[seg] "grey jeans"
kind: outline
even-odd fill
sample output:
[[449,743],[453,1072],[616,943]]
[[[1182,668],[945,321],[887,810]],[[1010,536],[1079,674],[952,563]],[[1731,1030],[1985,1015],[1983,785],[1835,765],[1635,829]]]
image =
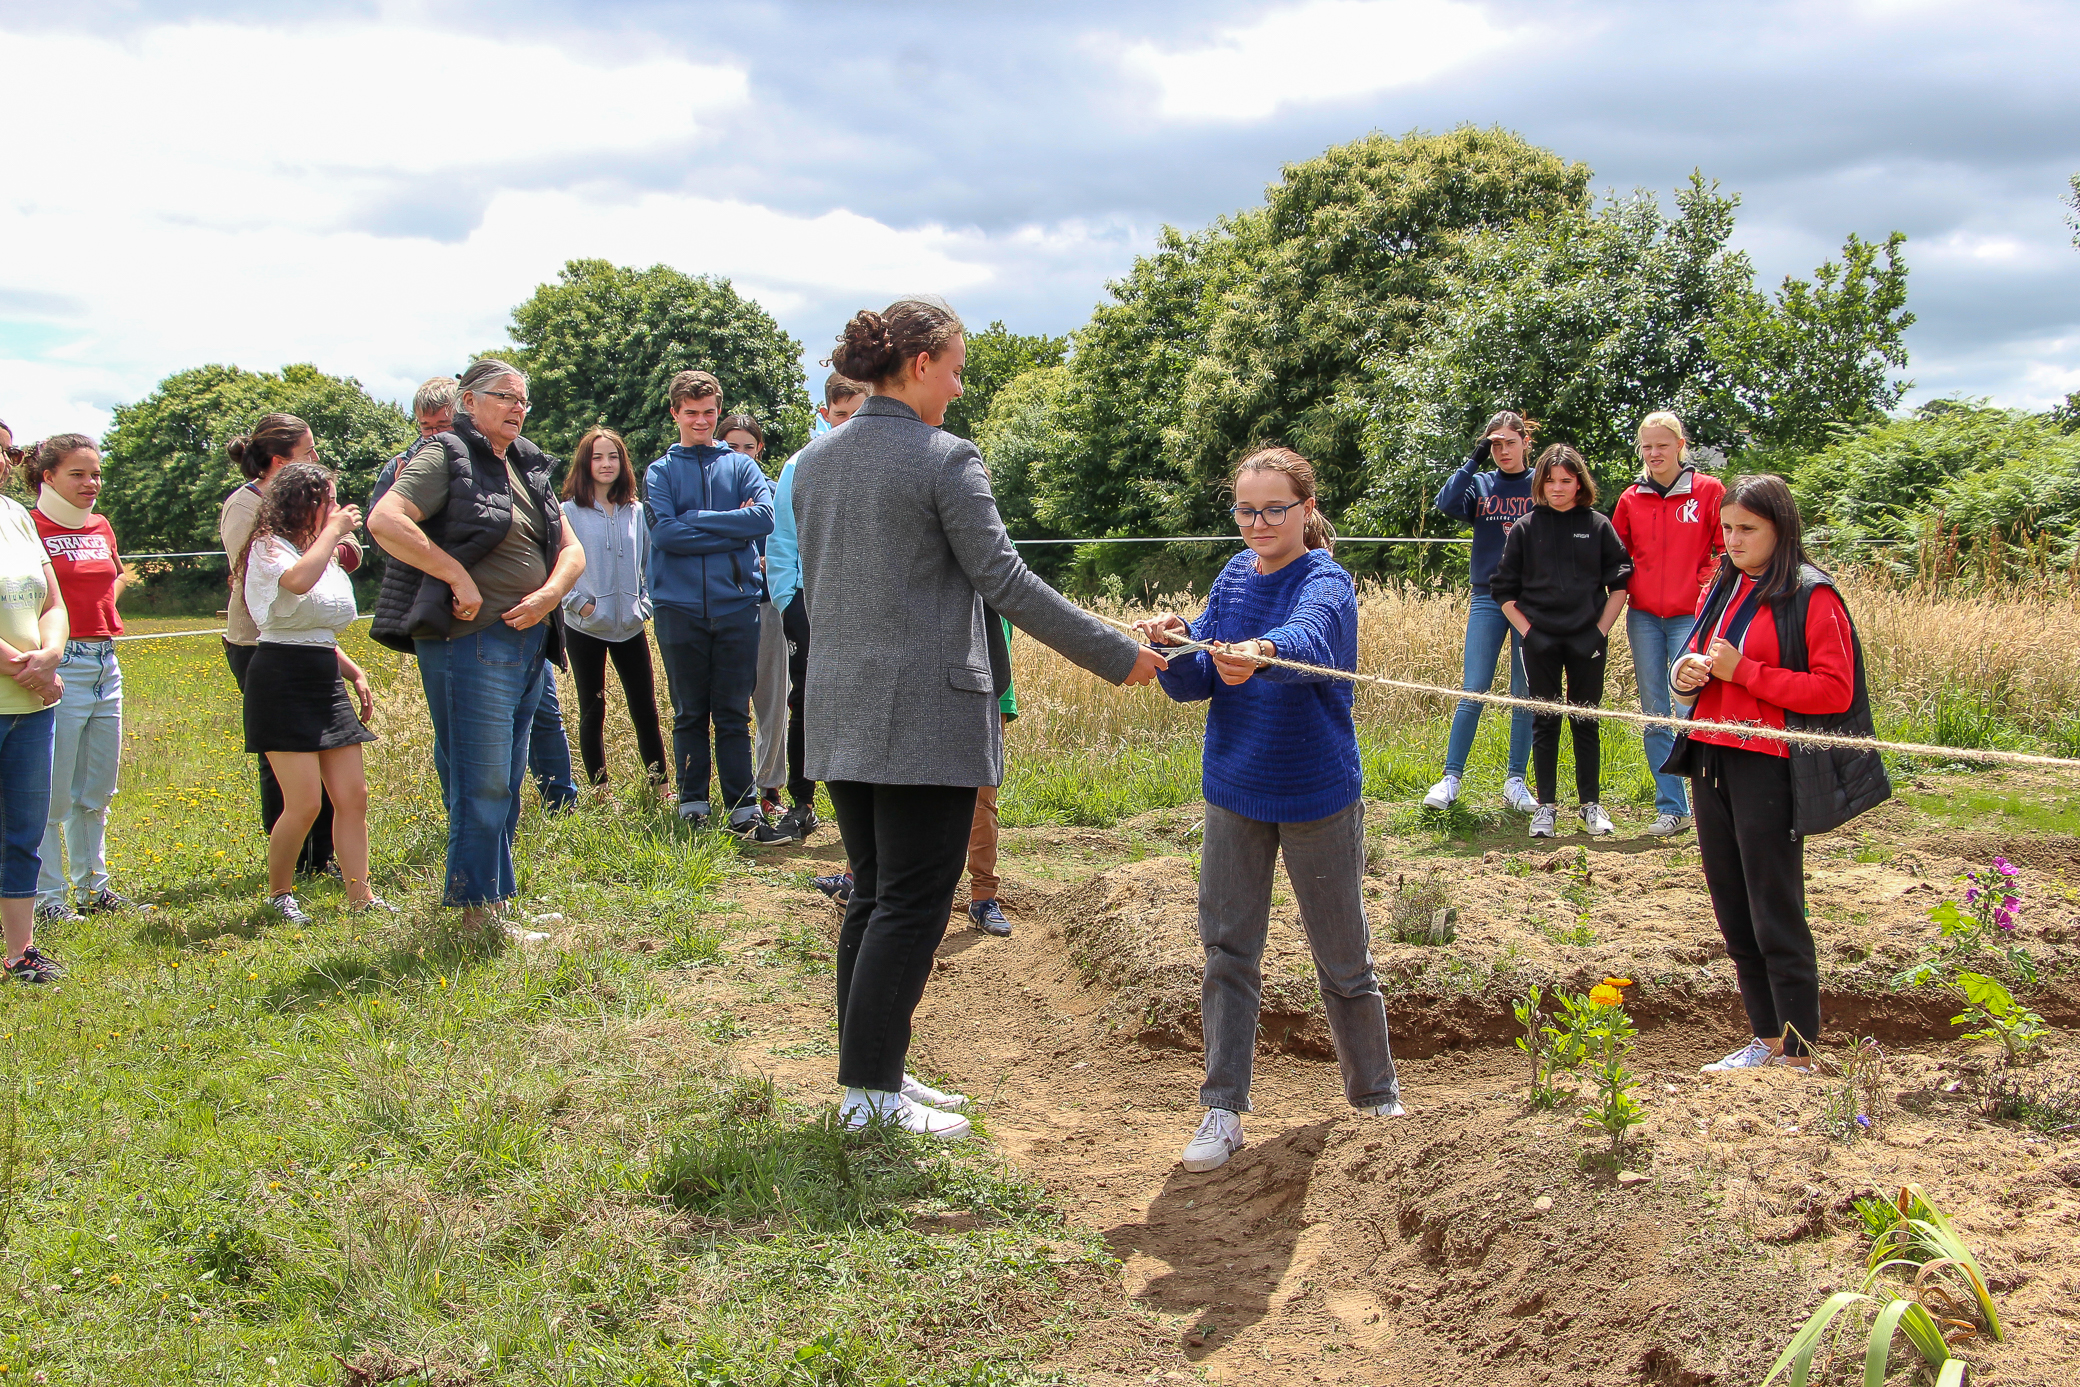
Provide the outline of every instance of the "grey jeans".
[[1399,1092],[1383,1000],[1374,971],[1362,895],[1364,859],[1363,806],[1362,800],[1337,813],[1311,822],[1282,824],[1257,821],[1207,805],[1199,884],[1199,929],[1206,956],[1201,995],[1206,1074],[1200,1102],[1206,1106],[1247,1112],[1261,997],[1261,960],[1266,945],[1275,863],[1281,849],[1314,960],[1320,990],[1350,1104],[1362,1108],[1396,1101]]

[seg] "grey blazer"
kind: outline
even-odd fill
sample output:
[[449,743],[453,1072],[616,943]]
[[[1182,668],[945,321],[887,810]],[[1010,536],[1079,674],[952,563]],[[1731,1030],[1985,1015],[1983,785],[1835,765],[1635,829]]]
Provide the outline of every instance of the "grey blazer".
[[814,780],[967,787],[1000,784],[1003,773],[1002,732],[984,625],[984,602],[1059,653],[1117,685],[1131,672],[1138,653],[1137,641],[1076,608],[1025,567],[1008,538],[975,445],[923,422],[907,404],[873,395],[848,422],[813,442],[796,456],[792,498],[811,636],[806,689],[805,775]]

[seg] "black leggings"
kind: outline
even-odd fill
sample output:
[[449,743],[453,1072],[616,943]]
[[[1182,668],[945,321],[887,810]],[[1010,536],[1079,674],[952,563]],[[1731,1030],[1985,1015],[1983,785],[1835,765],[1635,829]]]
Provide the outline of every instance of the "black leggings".
[[[332,832],[334,815],[332,802],[321,784],[321,802],[318,815],[307,835],[295,866],[297,874],[322,875],[332,864],[334,853]],[[284,798],[266,753],[257,755],[262,824],[269,834],[284,810]],[[242,696],[245,690],[246,676],[259,647],[236,645],[226,640],[224,644],[227,662]]]
[[[1529,696],[1542,701],[1560,701],[1564,673],[1568,703],[1585,707],[1598,707],[1602,699],[1609,640],[1593,628],[1566,636],[1551,636],[1534,629],[1521,648]],[[1598,719],[1569,717],[1573,740],[1578,801],[1584,805],[1600,800],[1600,740]],[[1536,795],[1541,805],[1555,805],[1560,715],[1534,714],[1532,750]]]
[[805,777],[802,769],[805,756],[805,736],[803,705],[810,637],[805,592],[797,592],[782,613],[782,631],[788,643],[789,693],[787,704],[789,710],[787,744],[788,790],[793,807],[812,806],[816,783]]
[[1784,1040],[1787,1055],[1803,1055],[1818,1038],[1821,1023],[1819,977],[1815,945],[1805,912],[1802,840],[1792,834],[1793,808],[1789,760],[1782,756],[1709,744],[1695,745],[1701,770],[1691,780],[1698,843],[1715,915],[1735,969],[1744,1006],[1756,1038]]
[[580,753],[588,784],[606,784],[604,727],[606,713],[605,666],[610,656],[622,688],[642,761],[653,785],[667,782],[667,762],[656,704],[654,677],[647,634],[641,633],[620,642],[607,642],[565,626],[565,647],[578,693]]
[[837,948],[837,1009],[840,1037],[838,1083],[849,1088],[889,1091],[899,1090],[911,1035],[911,1018],[927,984],[964,867],[977,795],[974,787],[894,785],[836,781],[827,784],[854,879],[853,894],[842,925]]

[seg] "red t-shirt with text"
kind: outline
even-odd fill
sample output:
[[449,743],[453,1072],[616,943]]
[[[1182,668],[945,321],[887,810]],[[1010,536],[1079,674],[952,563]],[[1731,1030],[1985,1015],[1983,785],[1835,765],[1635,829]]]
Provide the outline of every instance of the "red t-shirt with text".
[[116,605],[114,586],[121,573],[116,542],[109,521],[97,514],[90,516],[88,525],[80,529],[64,528],[40,510],[31,511],[68,611],[72,640],[108,640],[124,630]]

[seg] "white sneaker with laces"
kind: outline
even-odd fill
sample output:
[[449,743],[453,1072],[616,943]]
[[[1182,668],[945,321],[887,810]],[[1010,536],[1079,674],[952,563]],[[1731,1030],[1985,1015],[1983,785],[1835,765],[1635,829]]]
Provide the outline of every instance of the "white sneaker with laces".
[[1461,776],[1448,773],[1429,789],[1422,802],[1425,807],[1435,810],[1448,810],[1459,795]]
[[1239,1113],[1221,1108],[1209,1108],[1191,1140],[1182,1153],[1181,1164],[1186,1171],[1196,1173],[1211,1171],[1226,1163],[1234,1153],[1246,1145]]
[[1662,813],[1658,815],[1652,824],[1644,832],[1650,836],[1672,836],[1690,830],[1694,824],[1693,816]]
[[1761,1067],[1770,1063],[1774,1056],[1771,1045],[1763,1039],[1755,1038],[1740,1050],[1720,1060],[1702,1066],[1700,1072],[1720,1072]]
[[1503,788],[1503,796],[1508,807],[1518,812],[1529,814],[1537,809],[1537,799],[1521,775],[1508,778]]
[[970,1136],[972,1128],[968,1119],[960,1115],[922,1106],[897,1093],[849,1089],[840,1111],[841,1122],[849,1130],[862,1130],[877,1120],[895,1125],[914,1134],[958,1141]]
[[1408,1115],[1404,1106],[1398,1099],[1388,1103],[1358,1108],[1359,1115],[1384,1118],[1399,1118]]
[[938,1090],[921,1082],[907,1072],[903,1074],[900,1093],[905,1100],[918,1105],[943,1111],[954,1111],[968,1106],[970,1100],[966,1095]]
[[1609,836],[1615,833],[1614,824],[1598,803],[1592,802],[1581,805],[1578,810],[1578,815],[1588,833],[1593,836]]
[[1557,805],[1537,805],[1533,812],[1529,828],[1529,836],[1536,838],[1551,838],[1556,837]]

